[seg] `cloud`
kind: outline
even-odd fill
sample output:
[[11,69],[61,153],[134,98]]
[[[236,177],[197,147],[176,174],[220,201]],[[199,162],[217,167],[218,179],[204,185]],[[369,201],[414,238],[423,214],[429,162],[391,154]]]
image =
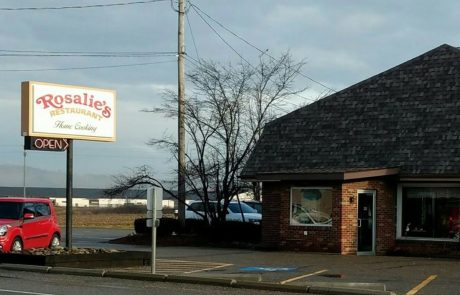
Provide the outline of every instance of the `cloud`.
[[387,20],[383,15],[376,12],[353,12],[355,13],[345,15],[339,19],[336,27],[339,32],[346,34],[349,36],[352,35],[375,34],[375,33],[384,29],[387,24]]
[[286,3],[284,4],[279,4],[275,5],[273,9],[269,13],[266,17],[266,21],[273,27],[280,27],[293,28],[291,24],[297,24],[297,27],[308,29],[312,28],[307,26],[319,27],[327,23],[327,19],[325,18],[325,14],[316,6],[304,3],[303,5],[295,5],[293,6]]
[[[26,167],[26,187],[56,187],[61,188],[66,186],[66,175],[64,171],[55,171],[31,167]],[[107,175],[83,174],[78,173],[74,175],[74,188],[109,188],[113,183],[112,177]],[[23,185],[24,167],[15,165],[0,165],[0,186],[11,186],[22,187]]]
[[[203,1],[193,3],[232,32],[226,30],[214,21],[202,15],[218,33],[220,37],[203,21],[191,7],[187,14],[186,32],[187,72],[193,65],[192,58],[210,59],[223,63],[243,61],[235,51],[253,64],[258,63],[260,52],[231,33],[236,34],[258,48],[269,52],[274,57],[289,49],[297,60],[308,59],[304,73],[316,81],[338,90],[367,78],[444,43],[460,46],[459,20],[457,14],[460,7],[459,1],[447,0],[434,4],[427,0],[350,1],[328,0],[315,2],[302,0],[278,1],[269,0],[259,1],[236,0],[228,1]],[[23,160],[22,141],[20,134],[20,82],[30,80],[115,89],[118,95],[118,130],[116,143],[77,142],[75,152],[75,174],[88,175],[81,183],[96,185],[104,183],[106,178],[99,179],[95,174],[105,177],[148,163],[161,175],[167,176],[177,167],[168,153],[144,145],[150,137],[161,137],[166,133],[176,136],[177,122],[139,110],[161,105],[163,89],[177,90],[177,68],[175,56],[146,58],[32,57],[0,57],[0,69],[37,69],[93,66],[166,61],[170,62],[143,66],[62,71],[0,72],[0,126],[0,165],[21,166]],[[121,7],[76,10],[3,12],[0,21],[0,49],[52,51],[175,51],[177,47],[177,14],[171,9],[169,1],[143,5],[128,5]],[[35,175],[38,182],[55,184],[53,177],[59,178],[65,168],[65,154],[32,152],[27,155],[28,165],[39,170]],[[325,88],[301,76],[297,82],[300,90],[307,84],[310,88],[302,96],[315,98],[323,93]],[[5,182],[17,183],[21,178],[19,171],[12,177],[5,171]],[[6,0],[1,6],[6,7],[27,6],[21,1]],[[219,37],[225,39],[232,48],[228,47]],[[30,6],[41,4],[28,0]]]

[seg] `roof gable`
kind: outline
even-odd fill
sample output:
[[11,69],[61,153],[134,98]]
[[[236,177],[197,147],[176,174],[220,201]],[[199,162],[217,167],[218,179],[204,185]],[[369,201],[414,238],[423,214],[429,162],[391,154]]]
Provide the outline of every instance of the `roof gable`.
[[275,120],[267,125],[261,138],[249,159],[242,174],[243,178],[265,173],[308,173],[308,171],[347,171],[361,169],[388,167],[400,167],[401,175],[460,175],[460,49],[447,45],[443,45],[415,58]]

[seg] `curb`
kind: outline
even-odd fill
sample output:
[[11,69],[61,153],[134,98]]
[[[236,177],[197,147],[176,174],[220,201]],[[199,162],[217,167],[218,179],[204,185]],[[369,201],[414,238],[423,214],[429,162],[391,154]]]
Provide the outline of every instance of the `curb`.
[[103,276],[105,277],[123,279],[137,280],[152,281],[158,281],[163,282],[167,281],[168,275],[142,273],[126,272],[120,271],[106,271]]
[[0,269],[56,274],[62,274],[83,276],[104,277],[135,280],[150,281],[156,281],[176,283],[201,284],[206,285],[247,289],[253,289],[270,291],[289,292],[293,292],[309,294],[326,295],[395,295],[395,293],[389,291],[332,287],[308,286],[284,285],[274,283],[246,281],[227,278],[222,278],[176,275],[166,275],[117,271],[109,271],[102,269],[85,269],[65,267],[53,267],[30,265],[0,264]]
[[53,267],[45,266],[31,265],[13,264],[5,263],[1,263],[0,266],[1,269],[11,270],[22,271],[26,271],[42,273],[49,273],[49,272],[52,268]]
[[70,275],[89,276],[93,276],[98,277],[98,276],[102,277],[104,276],[106,272],[105,270],[97,269],[82,269],[78,268],[62,267],[50,267],[48,273],[55,274],[66,274]]
[[[345,288],[358,289],[375,290],[386,291],[386,287],[385,284],[381,283],[367,283],[345,282],[316,282],[314,281],[307,284],[311,287],[324,287]],[[298,285],[303,286],[307,285],[304,283],[300,283],[294,282],[293,285]]]

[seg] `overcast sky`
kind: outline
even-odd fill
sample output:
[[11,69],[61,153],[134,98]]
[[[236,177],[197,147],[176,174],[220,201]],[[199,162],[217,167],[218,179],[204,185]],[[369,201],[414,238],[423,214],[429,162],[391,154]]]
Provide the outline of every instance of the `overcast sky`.
[[[117,91],[117,142],[111,143],[77,141],[74,146],[74,187],[107,187],[111,185],[111,177],[141,165],[150,165],[160,179],[176,178],[172,171],[176,166],[167,153],[153,149],[145,144],[149,138],[159,138],[166,134],[176,134],[176,122],[140,110],[160,105],[163,89],[177,89],[177,66],[174,54],[177,48],[177,13],[172,9],[170,1],[144,1],[149,3],[70,9],[17,9],[22,8],[58,8],[63,6],[128,3],[132,0],[59,1],[55,0],[0,0],[0,186],[22,186],[24,157],[23,152],[23,139],[20,133],[20,82],[30,80],[113,89]],[[453,0],[436,1],[410,0],[361,1],[257,0],[194,0],[187,13],[186,32],[186,50],[191,59],[208,59],[223,63],[238,62],[240,58],[233,50],[255,64],[260,53],[256,48],[267,51],[275,57],[288,50],[298,60],[307,59],[304,74],[297,82],[300,88],[309,87],[303,96],[313,99],[330,89],[340,90],[445,43],[460,47],[460,2]],[[65,153],[49,152],[28,152],[26,157],[27,185],[65,187]],[[37,55],[51,52],[155,52],[164,54],[145,57],[54,57]],[[193,68],[193,63],[188,62],[186,68]],[[221,38],[234,49],[224,43]]]

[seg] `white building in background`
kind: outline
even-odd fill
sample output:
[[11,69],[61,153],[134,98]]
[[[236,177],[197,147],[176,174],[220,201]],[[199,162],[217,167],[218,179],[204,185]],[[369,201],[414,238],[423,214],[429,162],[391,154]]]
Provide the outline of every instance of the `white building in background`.
[[[72,202],[73,207],[116,207],[128,205],[140,205],[145,206],[147,205],[146,194],[146,190],[129,190],[121,195],[110,198],[105,195],[104,189],[82,188],[74,188]],[[26,190],[26,197],[50,198],[56,206],[66,206],[66,192],[65,188],[28,187]],[[0,187],[0,197],[23,197],[24,193],[24,187]],[[163,208],[177,209],[177,200],[165,191],[163,191]],[[253,199],[253,193],[240,193],[237,198],[242,201]],[[187,196],[187,204],[195,200],[199,200],[198,196],[191,194]],[[237,200],[236,195],[233,200]]]
[[[140,199],[118,198],[99,198],[95,199],[81,198],[72,198],[73,207],[118,207],[128,205],[134,205],[147,206],[147,199]],[[50,200],[52,200],[56,207],[66,206],[66,197],[51,197]],[[174,205],[174,200],[163,200],[162,205],[163,203],[163,208],[169,208],[173,209],[175,204]]]
[[[118,207],[128,205],[138,205],[145,206],[147,205],[146,194],[146,190],[130,190],[122,195],[109,198],[105,195],[103,189],[81,188],[74,188],[72,202],[73,207]],[[55,206],[66,206],[65,188],[50,188],[30,187],[26,189],[26,197],[48,198],[54,202]],[[0,187],[0,196],[9,197],[24,197],[24,191],[23,187]],[[175,208],[175,199],[164,191],[163,196],[163,208]]]

